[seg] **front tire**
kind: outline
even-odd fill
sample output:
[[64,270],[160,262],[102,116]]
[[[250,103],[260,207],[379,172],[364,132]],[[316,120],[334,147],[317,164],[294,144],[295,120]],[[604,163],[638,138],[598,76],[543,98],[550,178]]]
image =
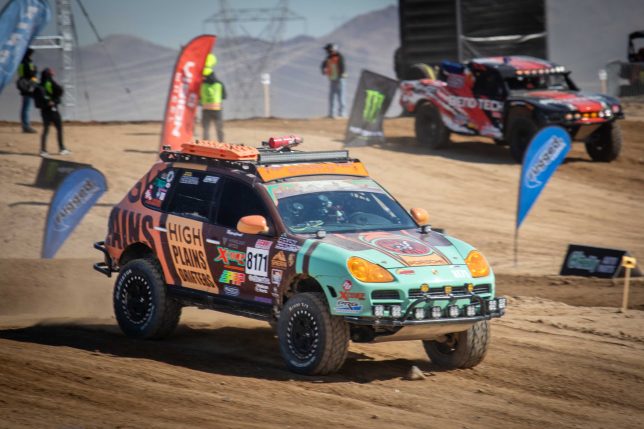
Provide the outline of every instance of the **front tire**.
[[181,305],[173,299],[167,296],[167,291],[157,261],[150,259],[136,259],[123,266],[116,281],[113,298],[115,316],[121,329],[127,336],[144,339],[159,339],[169,336],[177,326],[181,313]]
[[449,146],[450,142],[450,132],[443,122],[438,108],[427,102],[418,107],[416,112],[415,127],[416,136],[419,143],[432,149],[443,149]]
[[471,368],[482,362],[486,354],[490,339],[490,334],[488,321],[482,321],[476,323],[465,331],[446,335],[446,341],[441,342],[437,341],[423,341],[424,348],[431,361],[438,366],[446,369]]
[[301,293],[288,300],[281,311],[278,326],[278,336],[281,353],[289,370],[297,373],[311,375],[322,375],[338,371],[344,363],[348,352],[349,338],[349,327],[343,318],[331,315],[323,295],[319,293]]
[[517,163],[521,164],[525,153],[532,139],[537,132],[538,128],[534,121],[528,117],[520,116],[514,118],[510,123],[507,138],[510,148],[511,155]]
[[622,143],[622,136],[620,126],[615,122],[611,122],[604,124],[587,138],[585,142],[586,150],[593,161],[598,162],[611,162],[618,158],[621,151]]

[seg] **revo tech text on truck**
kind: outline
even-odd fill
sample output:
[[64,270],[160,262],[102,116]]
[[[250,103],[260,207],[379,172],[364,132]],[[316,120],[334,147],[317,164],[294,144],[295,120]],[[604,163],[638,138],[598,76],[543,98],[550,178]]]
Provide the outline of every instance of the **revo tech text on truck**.
[[347,151],[315,152],[292,151],[289,144],[273,149],[286,139],[270,139],[267,149],[200,141],[185,144],[180,152],[163,151],[159,160],[111,212],[106,239],[94,245],[104,253],[104,260],[93,267],[108,276],[117,271],[113,298],[116,318],[124,333],[135,338],[163,338],[177,327],[182,306],[196,306],[269,321],[276,329],[283,358],[291,371],[307,374],[325,374],[339,370],[346,359],[349,341],[362,342],[421,340],[432,362],[445,368],[469,368],[483,361],[489,342],[489,319],[504,315],[506,298],[495,298],[495,277],[484,256],[469,244],[429,229],[427,211],[420,209],[404,210],[399,203],[370,177],[362,163],[349,157]]
[[532,138],[540,128],[550,125],[564,126],[574,140],[583,141],[590,156],[594,161],[610,162],[618,158],[622,143],[621,132],[616,120],[624,117],[619,101],[612,97],[600,94],[589,94],[579,91],[564,67],[538,58],[510,56],[500,57],[478,58],[465,63],[442,62],[437,79],[421,79],[401,82],[401,104],[404,110],[415,115],[415,127],[417,140],[433,149],[444,148],[450,143],[450,132],[466,135],[478,135],[492,138],[499,144],[509,145],[513,158],[520,163],[526,149]]

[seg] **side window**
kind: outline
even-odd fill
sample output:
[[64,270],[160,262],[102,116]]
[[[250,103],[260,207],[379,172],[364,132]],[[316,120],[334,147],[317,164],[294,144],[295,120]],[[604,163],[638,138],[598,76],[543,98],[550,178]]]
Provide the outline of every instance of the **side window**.
[[243,183],[232,180],[226,180],[222,192],[218,213],[217,224],[230,228],[236,228],[239,219],[248,215],[261,215],[265,217],[270,228],[272,231],[272,223],[267,210],[259,195],[251,188]]
[[147,206],[154,208],[161,208],[163,203],[175,177],[175,171],[171,168],[166,168],[158,173],[156,177],[152,181],[145,190],[143,194],[143,203]]
[[206,172],[185,170],[175,173],[180,177],[174,179],[175,182],[173,186],[171,198],[167,207],[168,212],[181,216],[185,216],[195,218],[206,222],[212,219],[213,205],[220,178]]

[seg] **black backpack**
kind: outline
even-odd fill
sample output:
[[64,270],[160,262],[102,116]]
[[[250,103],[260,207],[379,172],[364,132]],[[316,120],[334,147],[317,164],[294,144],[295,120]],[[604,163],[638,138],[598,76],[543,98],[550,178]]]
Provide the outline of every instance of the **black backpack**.
[[44,87],[38,84],[34,87],[33,91],[32,96],[34,99],[35,104],[36,108],[41,109],[47,106],[47,100]]

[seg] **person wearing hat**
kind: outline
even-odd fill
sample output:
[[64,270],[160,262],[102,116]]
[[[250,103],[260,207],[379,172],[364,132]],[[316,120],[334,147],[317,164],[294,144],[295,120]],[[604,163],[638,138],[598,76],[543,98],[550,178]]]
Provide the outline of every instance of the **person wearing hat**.
[[330,43],[324,46],[327,56],[321,64],[321,68],[322,74],[326,75],[329,80],[329,104],[328,117],[334,118],[334,105],[337,98],[338,104],[338,116],[343,117],[345,108],[344,91],[346,74],[345,69],[344,58],[338,51],[337,45]]
[[72,153],[64,147],[63,139],[62,120],[58,107],[61,101],[63,94],[63,89],[54,79],[55,74],[53,69],[45,68],[41,74],[40,83],[34,91],[34,96],[36,105],[41,111],[41,115],[43,123],[43,129],[41,137],[41,150],[40,155],[43,156],[49,155],[46,149],[46,144],[50,125],[53,124],[57,131],[57,138],[60,155],[67,155]]
[[200,103],[202,107],[202,139],[209,140],[209,132],[210,124],[214,123],[217,135],[217,139],[220,143],[224,141],[223,123],[223,108],[222,103],[226,96],[225,88],[223,83],[217,79],[213,69],[217,63],[217,59],[215,55],[210,53],[207,57],[204,68],[202,73],[203,79],[200,90]]
[[18,74],[19,78],[17,82],[17,86],[22,97],[21,116],[22,131],[25,133],[36,133],[36,130],[31,127],[30,122],[30,114],[29,116],[33,91],[37,83],[37,69],[32,60],[31,57],[34,52],[33,48],[28,48],[21,61],[18,67]]

